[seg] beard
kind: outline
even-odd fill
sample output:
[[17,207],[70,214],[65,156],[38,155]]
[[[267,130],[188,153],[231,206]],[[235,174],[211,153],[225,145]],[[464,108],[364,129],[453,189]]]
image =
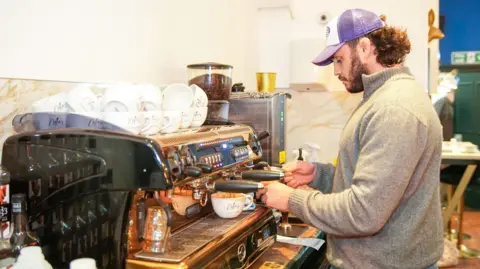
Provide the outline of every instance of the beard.
[[362,77],[363,74],[368,74],[366,69],[365,67],[360,61],[358,57],[357,53],[354,53],[352,59],[352,67],[350,71],[350,78],[352,78],[350,87],[347,88],[347,91],[351,93],[359,93],[364,91],[364,89]]

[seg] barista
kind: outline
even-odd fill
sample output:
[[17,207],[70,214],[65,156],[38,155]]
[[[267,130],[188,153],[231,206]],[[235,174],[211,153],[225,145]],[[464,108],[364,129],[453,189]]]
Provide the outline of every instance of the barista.
[[441,126],[430,100],[423,89],[403,63],[406,56],[410,51],[410,42],[405,31],[385,24],[379,16],[367,10],[353,9],[344,12],[327,25],[327,47],[312,63],[322,66],[333,63],[335,75],[342,81],[348,92],[363,94],[363,99],[345,126],[340,141],[337,167],[330,164],[311,163],[301,161],[285,165],[287,185],[276,182],[267,185],[258,194],[267,206],[291,213],[327,234],[327,257],[334,268],[419,269],[435,267],[443,252],[443,232],[439,192],[439,176],[442,141]]

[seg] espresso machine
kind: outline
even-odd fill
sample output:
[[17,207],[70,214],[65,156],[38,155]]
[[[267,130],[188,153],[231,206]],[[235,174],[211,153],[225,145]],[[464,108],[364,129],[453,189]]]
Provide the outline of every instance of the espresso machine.
[[260,138],[265,134],[265,139],[261,139],[262,146],[263,151],[262,160],[272,165],[277,166],[285,163],[287,159],[286,148],[287,143],[286,138],[286,115],[287,99],[291,98],[290,93],[276,93],[250,92],[237,91],[232,93],[229,102],[229,111],[228,120],[235,123],[248,125],[253,127]]
[[[39,238],[46,259],[56,268],[67,268],[70,261],[82,257],[95,258],[98,268],[107,269],[179,268],[248,268],[275,240],[277,225],[273,212],[260,204],[234,218],[221,218],[212,210],[211,195],[216,192],[239,193],[252,193],[264,187],[259,181],[283,179],[283,174],[276,170],[265,170],[256,162],[262,158],[261,143],[251,127],[243,125],[207,126],[174,134],[145,137],[101,130],[65,129],[25,132],[11,136],[4,142],[2,164],[11,174],[10,186],[11,194],[25,193],[27,197],[28,218],[31,229]],[[185,208],[174,203],[185,197],[192,201]]]

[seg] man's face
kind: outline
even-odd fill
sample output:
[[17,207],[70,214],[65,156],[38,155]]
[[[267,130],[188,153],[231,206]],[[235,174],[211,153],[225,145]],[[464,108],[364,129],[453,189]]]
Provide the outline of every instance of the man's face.
[[342,82],[346,88],[348,92],[353,93],[358,93],[364,90],[362,79],[362,74],[368,74],[364,64],[362,64],[357,52],[356,49],[352,48],[347,44],[345,44],[335,53],[333,57],[334,69],[334,73],[338,78]]

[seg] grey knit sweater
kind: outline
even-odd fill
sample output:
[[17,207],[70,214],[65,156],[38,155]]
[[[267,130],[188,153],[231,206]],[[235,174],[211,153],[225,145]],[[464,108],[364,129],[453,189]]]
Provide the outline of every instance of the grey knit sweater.
[[365,89],[363,99],[346,124],[340,140],[337,168],[327,164],[317,164],[316,176],[311,186],[321,191],[312,191],[295,189],[289,201],[289,209],[297,217],[327,233],[327,257],[332,264],[340,268],[351,269],[355,268],[362,269],[376,268],[383,269],[421,269],[436,263],[443,253],[443,237],[441,211],[439,192],[439,179],[442,144],[442,129],[437,115],[425,91],[414,79],[407,67],[395,67],[370,75],[363,75],[363,81]]

